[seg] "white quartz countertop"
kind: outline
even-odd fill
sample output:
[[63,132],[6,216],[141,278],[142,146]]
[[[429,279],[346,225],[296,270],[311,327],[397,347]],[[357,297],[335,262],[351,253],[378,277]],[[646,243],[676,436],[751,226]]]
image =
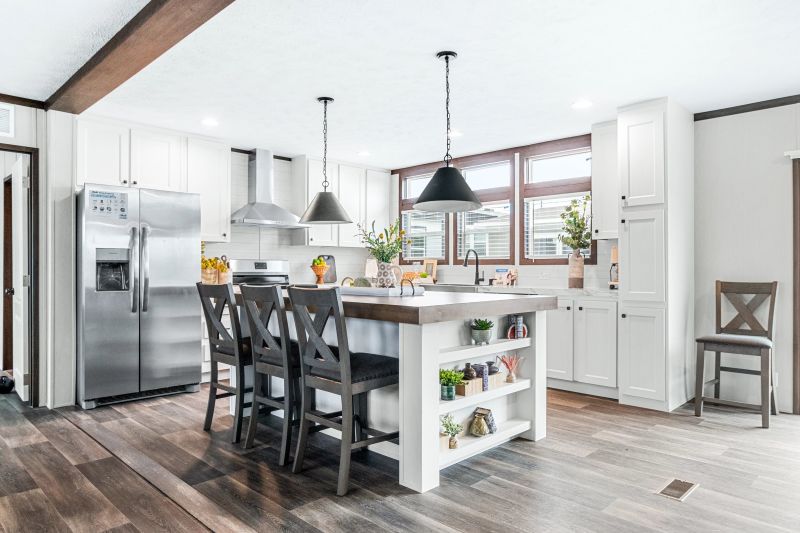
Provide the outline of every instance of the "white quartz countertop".
[[587,297],[609,299],[618,299],[618,290],[613,290],[605,288],[589,288],[577,289],[563,288],[527,287],[519,286],[507,287],[483,285],[478,286],[463,284],[444,284],[426,285],[427,291],[458,292],[472,292],[506,294],[519,294],[528,295],[532,294],[557,296],[564,297]]

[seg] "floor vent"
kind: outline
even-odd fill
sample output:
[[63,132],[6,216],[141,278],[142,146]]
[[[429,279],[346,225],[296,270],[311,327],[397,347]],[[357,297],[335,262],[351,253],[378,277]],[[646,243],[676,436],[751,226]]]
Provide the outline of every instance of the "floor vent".
[[696,489],[698,485],[690,482],[676,479],[673,479],[670,483],[663,488],[658,494],[679,501],[683,501]]

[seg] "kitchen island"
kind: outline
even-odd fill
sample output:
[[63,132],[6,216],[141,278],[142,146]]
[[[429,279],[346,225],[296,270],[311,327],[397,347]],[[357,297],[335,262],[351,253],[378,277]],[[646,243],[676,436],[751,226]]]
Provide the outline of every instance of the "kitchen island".
[[[343,295],[342,300],[346,318],[351,351],[367,351],[399,358],[399,391],[389,388],[369,393],[369,425],[384,430],[400,429],[399,446],[384,442],[370,449],[399,459],[399,483],[421,493],[439,485],[439,470],[516,437],[537,441],[546,435],[546,311],[557,307],[555,296],[427,292],[423,296],[385,297]],[[471,396],[458,396],[452,401],[440,401],[439,368],[462,368],[466,362],[480,363],[506,353],[516,353],[525,357],[518,373],[518,380]],[[497,432],[481,437],[462,436],[459,448],[450,451],[440,437],[440,415],[451,413],[467,427],[472,413],[477,406],[491,408],[497,423]],[[468,323],[474,318],[489,318],[495,322],[493,340],[489,345],[471,345]],[[522,315],[529,332],[528,338],[506,339],[507,315]],[[335,397],[318,397],[319,408],[335,410]],[[335,335],[330,321],[322,338],[335,345]],[[291,306],[287,295],[286,302],[291,334],[295,334],[292,322]]]

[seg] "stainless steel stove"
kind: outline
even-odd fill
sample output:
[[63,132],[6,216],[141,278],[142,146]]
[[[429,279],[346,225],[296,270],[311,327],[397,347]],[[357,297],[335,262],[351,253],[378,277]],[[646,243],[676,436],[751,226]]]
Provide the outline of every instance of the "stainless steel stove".
[[285,260],[240,259],[238,260],[230,260],[230,267],[232,275],[232,283],[236,285],[242,284],[255,285],[278,285],[285,287],[289,285],[289,262]]

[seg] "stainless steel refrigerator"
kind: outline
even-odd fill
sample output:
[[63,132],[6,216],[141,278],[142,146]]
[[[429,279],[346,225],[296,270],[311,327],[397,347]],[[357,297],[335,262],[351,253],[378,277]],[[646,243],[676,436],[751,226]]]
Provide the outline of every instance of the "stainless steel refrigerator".
[[80,405],[85,408],[138,397],[197,389],[201,378],[200,309],[195,283],[200,279],[200,197],[194,194],[87,184],[77,197],[77,395]]

